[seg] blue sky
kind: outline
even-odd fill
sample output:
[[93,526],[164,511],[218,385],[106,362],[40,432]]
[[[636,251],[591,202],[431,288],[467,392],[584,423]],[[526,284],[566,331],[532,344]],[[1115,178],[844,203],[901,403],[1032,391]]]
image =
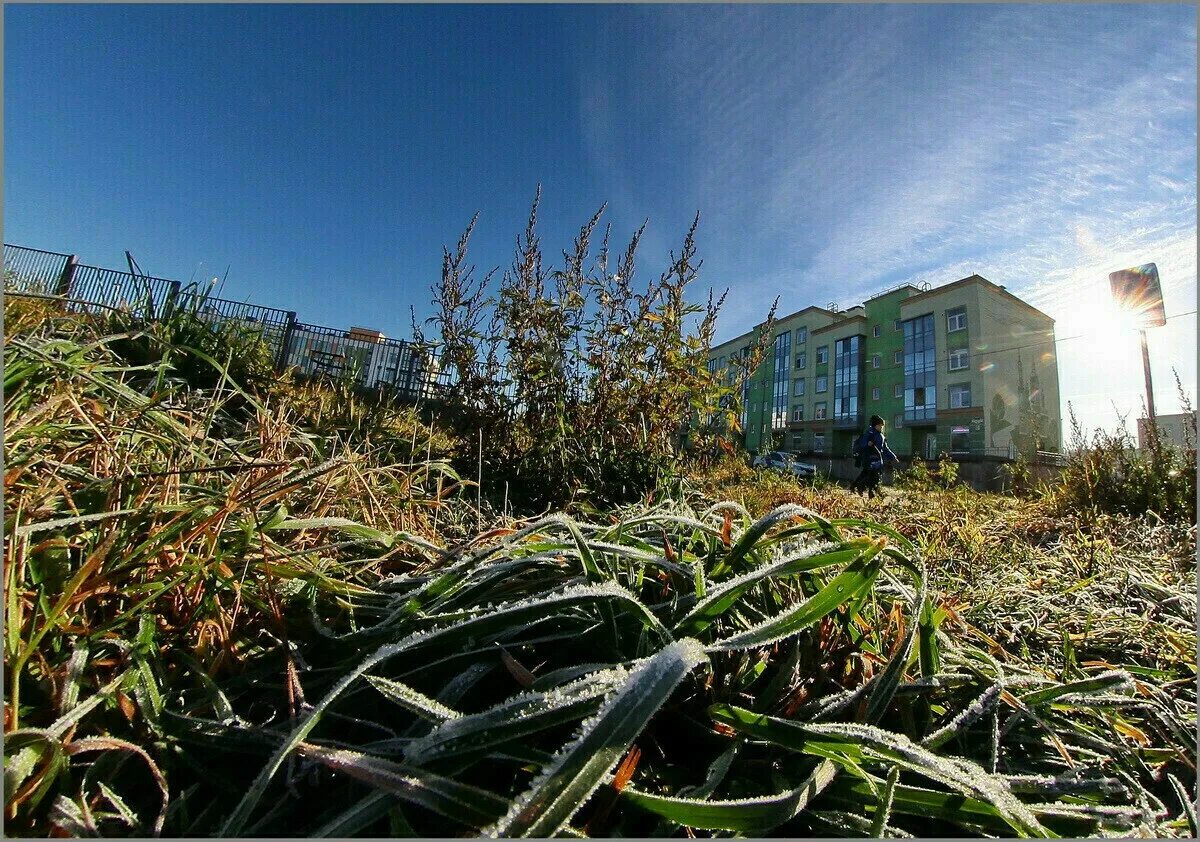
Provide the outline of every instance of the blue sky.
[[644,276],[658,275],[697,210],[703,271],[694,297],[730,288],[717,341],[749,330],[778,294],[782,313],[835,300],[845,307],[901,281],[944,283],[978,272],[1058,318],[1061,391],[1088,423],[1111,425],[1116,409],[1136,412],[1143,387],[1135,334],[1117,334],[1100,311],[1112,270],[1156,260],[1164,282],[1169,325],[1150,335],[1159,412],[1177,411],[1171,365],[1195,393],[1196,277],[1196,10],[1190,5],[935,5],[916,6],[382,6],[5,6],[5,241],[79,254],[84,262],[120,267],[129,248],[150,274],[184,279],[229,273],[225,296],[296,310],[305,321],[336,326],[364,325],[405,337],[410,304],[424,318],[442,254],[475,212],[481,212],[471,256],[481,269],[508,265],[537,183],[544,185],[540,233],[552,259],[603,201],[618,244],[649,219],[639,266]]

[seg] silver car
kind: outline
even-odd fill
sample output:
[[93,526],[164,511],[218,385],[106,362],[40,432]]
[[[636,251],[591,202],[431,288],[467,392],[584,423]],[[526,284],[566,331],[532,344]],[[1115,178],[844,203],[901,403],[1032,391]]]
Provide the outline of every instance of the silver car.
[[791,454],[778,451],[773,451],[756,456],[752,463],[752,467],[761,467],[769,469],[790,472],[801,479],[815,476],[817,466],[799,461]]

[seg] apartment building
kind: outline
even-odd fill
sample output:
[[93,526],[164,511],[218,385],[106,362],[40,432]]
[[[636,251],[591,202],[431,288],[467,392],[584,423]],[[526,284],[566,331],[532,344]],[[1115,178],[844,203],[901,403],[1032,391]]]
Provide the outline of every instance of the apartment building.
[[[932,289],[906,285],[883,292],[845,311],[811,306],[777,320],[767,355],[742,390],[746,449],[759,452],[776,448],[811,455],[845,456],[872,414],[886,418],[889,443],[898,454],[933,458],[945,451],[959,458],[984,457],[1012,458],[1020,449],[1058,450],[1060,425],[1059,393],[1053,319],[978,274]],[[734,382],[729,360],[749,353],[762,326],[712,349],[709,370],[726,370],[727,382]]]
[[[1180,413],[1178,414],[1156,415],[1155,424],[1159,431],[1160,439],[1181,450],[1195,447],[1197,435],[1196,428],[1196,417],[1194,413]],[[1137,429],[1138,447],[1143,450],[1149,447],[1150,420],[1144,417],[1137,419]]]

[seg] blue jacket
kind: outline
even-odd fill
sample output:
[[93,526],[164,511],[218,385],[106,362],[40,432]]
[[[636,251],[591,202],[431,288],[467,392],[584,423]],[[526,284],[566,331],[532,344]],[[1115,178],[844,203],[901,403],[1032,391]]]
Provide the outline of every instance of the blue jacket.
[[882,465],[885,460],[888,462],[896,462],[897,458],[887,445],[885,437],[880,431],[870,428],[867,432],[867,442],[865,450],[872,462],[877,461]]

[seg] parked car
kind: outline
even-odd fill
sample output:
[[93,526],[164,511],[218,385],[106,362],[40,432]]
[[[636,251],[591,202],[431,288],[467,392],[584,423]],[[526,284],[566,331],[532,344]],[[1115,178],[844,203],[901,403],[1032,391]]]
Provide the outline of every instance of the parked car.
[[815,476],[817,466],[797,460],[793,454],[777,451],[773,451],[756,456],[752,462],[752,467],[761,467],[772,470],[787,471],[801,478],[805,478]]

